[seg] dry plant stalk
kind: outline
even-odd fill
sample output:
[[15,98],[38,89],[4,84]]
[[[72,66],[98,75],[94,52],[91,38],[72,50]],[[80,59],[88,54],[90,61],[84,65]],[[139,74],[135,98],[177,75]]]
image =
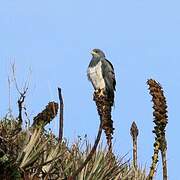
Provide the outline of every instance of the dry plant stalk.
[[158,154],[159,150],[161,151],[163,168],[163,180],[167,180],[167,162],[166,158],[167,144],[165,134],[165,128],[168,122],[167,109],[166,99],[163,92],[161,85],[154,80],[152,79],[151,79],[147,81],[147,83],[149,86],[150,94],[152,95],[153,107],[154,111],[153,113],[155,126],[153,132],[157,136],[155,137],[154,150],[154,154],[152,158],[152,163],[151,168],[149,174],[149,179],[153,179],[154,173],[155,173],[156,165],[158,161]]
[[22,116],[23,104],[25,100],[27,91],[28,90],[28,86],[23,92],[20,92],[20,98],[18,100],[18,105],[19,113],[18,118],[20,126],[21,126],[23,121]]
[[139,131],[135,122],[133,121],[132,125],[131,126],[130,133],[132,137],[133,143],[133,165],[136,171],[137,169],[137,137],[139,133]]
[[57,115],[58,109],[58,103],[54,102],[49,102],[47,106],[46,106],[44,110],[35,117],[34,116],[32,127],[43,127],[47,124],[51,122],[55,117]]
[[[24,84],[24,85],[22,89],[20,88],[19,87],[16,77],[16,71],[15,64],[14,62],[11,66],[12,68],[12,72],[13,80],[15,84],[15,87],[20,96],[17,102],[18,106],[19,113],[18,115],[18,119],[17,117],[19,124],[19,132],[22,128],[22,123],[23,121],[22,114],[23,108],[24,110],[27,108],[23,107],[23,106],[26,96],[28,90],[29,84],[28,79]],[[9,88],[9,109],[11,112],[10,103],[10,82],[11,84],[10,78],[8,78]]]
[[110,152],[112,149],[112,141],[114,128],[113,127],[113,119],[112,121],[111,117],[112,101],[104,94],[102,94],[101,90],[100,90],[96,92],[95,90],[94,95],[94,100],[96,103],[97,108],[99,116],[100,116],[100,121],[102,121],[102,128],[104,129],[106,136],[107,142],[109,149]]
[[63,137],[63,124],[64,118],[63,118],[64,104],[62,94],[61,88],[58,88],[58,93],[60,104],[59,120],[59,142],[61,142]]

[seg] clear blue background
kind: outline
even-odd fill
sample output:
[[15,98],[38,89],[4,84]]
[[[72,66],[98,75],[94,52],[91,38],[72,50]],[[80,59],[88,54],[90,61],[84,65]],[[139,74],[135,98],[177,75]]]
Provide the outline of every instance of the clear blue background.
[[[114,135],[114,143],[117,154],[121,156],[128,152],[128,156],[131,157],[132,147],[131,138],[129,134],[129,129],[133,120],[136,121],[140,131],[138,152],[139,164],[149,168],[153,151],[153,144],[154,137],[152,133],[153,126],[152,119],[152,105],[146,82],[148,78],[153,78],[159,81],[163,86],[168,103],[169,119],[169,123],[167,129],[168,151],[168,172],[170,180],[175,180],[180,179],[179,170],[180,155],[179,136],[179,127],[180,123],[179,110],[180,74],[179,70],[180,62],[180,10],[179,12],[180,2],[177,0],[153,0],[149,1],[145,0],[93,0],[89,1],[81,0],[50,1],[44,0],[35,1],[11,0],[1,1],[0,12],[0,113],[2,118],[6,113],[8,108],[8,84],[7,80],[8,76],[12,77],[11,63],[15,62],[16,66],[16,74],[20,87],[28,77],[30,72],[30,89],[26,101],[26,105],[28,113],[31,119],[37,112],[41,111],[48,101],[53,100],[58,101],[57,92],[57,86],[62,87],[65,104],[65,136],[71,143],[79,135],[83,137],[86,133],[92,143],[96,135],[99,121],[94,103],[92,100],[93,89],[86,76],[86,70],[91,58],[90,51],[94,48],[99,48],[105,51],[107,57],[113,64],[115,68],[117,82],[116,103],[113,113],[114,125],[116,129]],[[17,113],[16,100],[18,96],[15,90],[14,84],[11,84],[11,104],[14,113]],[[50,127],[57,133],[58,128],[58,120],[55,120]],[[159,162],[156,179],[161,180],[161,162]]]

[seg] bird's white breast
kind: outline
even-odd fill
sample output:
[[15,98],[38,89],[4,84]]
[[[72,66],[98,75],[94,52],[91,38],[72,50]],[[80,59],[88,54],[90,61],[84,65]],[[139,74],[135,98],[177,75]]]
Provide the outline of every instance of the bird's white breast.
[[100,60],[99,62],[96,66],[92,67],[89,67],[88,73],[89,73],[90,80],[91,80],[93,85],[96,90],[99,89],[104,89],[105,87],[105,83],[102,73],[102,64]]

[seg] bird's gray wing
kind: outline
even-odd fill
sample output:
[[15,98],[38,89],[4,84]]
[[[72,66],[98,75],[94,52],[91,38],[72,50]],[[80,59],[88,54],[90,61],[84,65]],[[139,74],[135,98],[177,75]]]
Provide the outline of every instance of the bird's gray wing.
[[114,94],[116,83],[115,75],[113,66],[110,61],[109,61],[105,59],[104,59],[100,62],[102,62],[102,74],[105,81],[106,87],[107,92],[109,96],[114,102]]

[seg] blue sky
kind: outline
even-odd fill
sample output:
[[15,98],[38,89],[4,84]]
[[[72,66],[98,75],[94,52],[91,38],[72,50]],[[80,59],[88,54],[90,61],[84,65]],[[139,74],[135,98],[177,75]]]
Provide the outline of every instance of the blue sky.
[[[93,88],[87,79],[86,72],[87,67],[91,58],[90,51],[94,48],[99,48],[105,51],[107,57],[113,64],[115,69],[117,82],[117,87],[115,107],[113,111],[114,126],[116,128],[114,136],[116,153],[120,155],[130,152],[129,157],[131,157],[132,144],[129,133],[129,129],[133,120],[136,121],[140,131],[139,140],[139,163],[143,166],[146,164],[148,171],[153,150],[152,144],[154,139],[152,132],[153,127],[152,118],[152,105],[148,90],[146,83],[147,79],[152,78],[156,79],[163,85],[168,104],[169,118],[169,123],[167,128],[169,179],[172,180],[179,178],[178,168],[180,160],[179,152],[180,148],[176,139],[178,135],[179,116],[179,96],[180,86],[179,82],[180,76],[179,68],[180,64],[179,58],[180,40],[180,20],[179,1],[171,0],[148,1],[142,0],[129,0],[125,1],[119,0],[96,0],[86,1],[82,0],[50,1],[41,0],[37,1],[7,0],[1,2],[0,13],[0,89],[1,93],[0,112],[1,118],[7,112],[8,106],[8,87],[7,78],[11,73],[11,63],[15,61],[16,67],[16,73],[18,81],[21,87],[26,79],[31,68],[30,85],[30,89],[26,101],[26,105],[31,118],[45,106],[50,100],[54,100],[58,101],[57,92],[57,86],[62,87],[65,104],[65,137],[71,142],[79,135],[83,137],[86,133],[92,141],[95,137],[99,121],[94,103],[92,99]],[[17,95],[13,84],[11,88],[12,98],[12,105],[15,114],[17,112],[16,105],[16,101]],[[156,179],[161,180],[161,163],[159,163]],[[57,133],[58,124],[57,119],[50,127]]]

